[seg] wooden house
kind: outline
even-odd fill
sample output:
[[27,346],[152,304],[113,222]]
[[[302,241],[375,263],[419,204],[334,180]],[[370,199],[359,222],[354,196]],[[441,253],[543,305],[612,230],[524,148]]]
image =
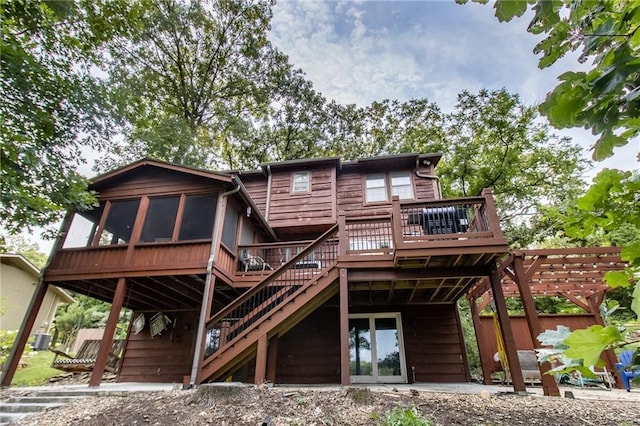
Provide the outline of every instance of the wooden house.
[[[121,306],[134,310],[118,381],[199,383],[228,380],[290,384],[456,382],[470,381],[456,301],[477,281],[488,279],[495,294],[500,292],[496,261],[508,251],[490,190],[475,198],[442,199],[435,170],[441,154],[403,154],[348,161],[332,158],[300,160],[264,164],[252,171],[212,172],[145,159],[93,179],[90,188],[98,193],[99,206],[89,211],[69,212],[30,311],[37,308],[47,287],[53,285],[113,303],[112,310],[90,384],[99,385]],[[10,384],[11,374],[3,376],[3,385]],[[503,333],[510,334],[508,321],[503,324]],[[507,354],[517,363],[515,349]]]

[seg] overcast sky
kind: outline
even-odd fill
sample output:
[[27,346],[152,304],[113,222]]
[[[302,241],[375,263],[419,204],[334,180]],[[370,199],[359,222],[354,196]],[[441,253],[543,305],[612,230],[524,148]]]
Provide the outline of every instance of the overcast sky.
[[[492,6],[472,3],[457,5],[454,0],[396,1],[349,1],[329,2],[313,0],[279,0],[275,7],[270,38],[279,49],[289,55],[291,63],[303,70],[316,89],[326,97],[342,103],[353,103],[363,106],[375,100],[392,99],[403,101],[413,98],[426,98],[437,103],[445,111],[454,108],[457,94],[463,90],[498,89],[504,87],[511,92],[518,93],[525,104],[538,104],[557,83],[556,77],[568,69],[576,70],[588,66],[578,64],[574,54],[548,69],[540,70],[537,66],[538,59],[532,51],[539,38],[525,31],[531,17],[527,16],[508,23],[498,23]],[[611,159],[597,165],[598,169],[604,166],[629,170],[638,168],[636,157],[639,145],[636,141]],[[588,130],[578,129],[556,133],[570,136],[584,147],[590,147],[595,139]]]

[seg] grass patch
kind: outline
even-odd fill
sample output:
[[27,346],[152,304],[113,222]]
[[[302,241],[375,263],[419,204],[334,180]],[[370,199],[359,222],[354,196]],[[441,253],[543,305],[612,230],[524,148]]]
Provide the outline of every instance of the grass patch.
[[27,367],[20,367],[16,372],[13,379],[12,386],[34,386],[47,383],[49,378],[61,374],[61,371],[50,367],[52,361],[55,354],[49,351],[35,351],[22,357],[21,363],[26,363]]
[[381,426],[430,426],[434,423],[429,419],[424,417],[420,414],[415,406],[408,407],[396,406],[390,411],[386,412],[384,416],[375,416],[373,420],[377,420],[377,424]]

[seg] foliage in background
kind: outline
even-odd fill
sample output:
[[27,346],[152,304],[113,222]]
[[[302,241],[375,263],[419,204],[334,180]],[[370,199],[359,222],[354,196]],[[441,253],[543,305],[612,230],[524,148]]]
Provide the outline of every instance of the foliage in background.
[[[0,330],[0,368],[1,370],[13,346],[18,333],[17,330]],[[31,351],[31,347],[30,343],[26,343],[23,354],[29,354]]]
[[461,321],[461,325],[463,333],[463,337],[470,371],[472,378],[480,380],[482,377],[482,366],[481,366],[479,350],[472,317],[468,299],[463,297],[458,300],[458,310]]
[[[589,127],[598,138],[593,147],[593,159],[601,160],[611,156],[615,147],[625,145],[640,134],[640,86],[637,79],[640,66],[640,3],[633,0],[606,1],[534,0],[499,0],[494,3],[497,20],[508,21],[524,14],[531,5],[534,15],[528,27],[529,32],[546,36],[533,51],[540,55],[539,68],[549,67],[568,52],[581,49],[580,62],[592,61],[592,68],[586,72],[567,72],[559,76],[560,84],[547,95],[539,110],[558,128],[573,127]],[[591,235],[606,236],[622,231],[636,235],[623,247],[622,258],[630,264],[626,272],[612,272],[607,275],[607,283],[613,287],[633,287],[631,309],[640,317],[640,246],[640,177],[636,174],[614,170],[603,170],[594,180],[592,187],[578,200],[576,205],[566,209],[565,232],[571,238],[588,239]],[[600,352],[608,348],[624,346],[635,341],[636,337],[625,330],[610,326],[593,326],[583,330],[577,330],[561,340],[566,357],[579,359],[584,366],[594,365],[599,358]],[[640,351],[636,348],[635,359]],[[467,0],[456,0],[463,4]]]
[[[104,328],[109,315],[111,304],[80,294],[72,293],[76,302],[69,305],[60,307],[55,317],[55,328],[58,332],[58,341],[52,343],[52,345],[60,345],[63,347],[70,347],[77,334],[77,331],[82,328]],[[117,326],[115,338],[126,338],[126,334],[132,311],[122,308]]]
[[13,254],[19,254],[23,256],[35,266],[39,269],[42,269],[46,264],[48,256],[40,251],[39,245],[27,242],[23,236],[17,235],[0,235],[0,253]]
[[[497,0],[494,4],[496,18],[502,22],[521,16],[530,8],[534,13],[527,30],[533,34],[546,36],[534,49],[534,53],[540,55],[539,68],[549,67],[569,52],[580,51],[579,62],[591,62],[591,70],[584,72],[567,72],[559,76],[560,83],[547,96],[540,109],[553,125],[559,128],[580,127],[591,129],[593,134],[599,136],[593,147],[593,159],[601,160],[611,156],[615,147],[622,146],[640,134],[640,86],[637,82],[640,56],[640,2],[633,0],[600,1],[548,0]],[[468,0],[455,0],[465,4]],[[487,0],[474,0],[485,4]]]
[[100,143],[100,136],[107,133],[104,88],[99,80],[92,75],[91,69],[96,60],[95,47],[102,41],[93,30],[91,23],[84,14],[80,2],[36,0],[1,1],[2,41],[0,45],[0,91],[3,97],[0,107],[3,123],[0,127],[0,215],[4,228],[13,233],[18,233],[33,226],[47,225],[58,220],[67,208],[83,209],[94,204],[94,195],[86,191],[87,180],[75,172],[76,166],[82,161],[81,148],[85,146],[97,147]]

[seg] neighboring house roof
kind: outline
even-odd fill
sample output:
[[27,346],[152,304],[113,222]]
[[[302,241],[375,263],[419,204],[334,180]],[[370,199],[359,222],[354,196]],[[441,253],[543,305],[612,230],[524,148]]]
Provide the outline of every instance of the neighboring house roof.
[[[17,268],[33,276],[34,280],[39,280],[40,270],[27,259],[23,256],[19,254],[12,254],[0,253],[0,263]],[[75,299],[62,289],[54,286],[50,286],[49,289],[57,295],[62,303],[74,303]]]

